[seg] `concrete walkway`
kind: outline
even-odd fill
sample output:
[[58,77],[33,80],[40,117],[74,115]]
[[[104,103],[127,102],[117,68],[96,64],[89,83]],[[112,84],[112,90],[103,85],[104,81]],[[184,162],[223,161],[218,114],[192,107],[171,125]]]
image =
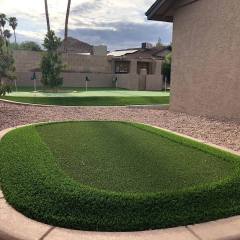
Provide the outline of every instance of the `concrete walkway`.
[[36,92],[32,92],[30,91],[26,92],[22,91],[14,92],[8,94],[5,96],[25,97],[155,97],[166,96],[170,96],[170,92],[156,91],[140,91],[120,90],[109,90],[103,91],[105,90],[99,91],[101,90],[94,91],[90,90],[92,91],[74,91],[64,92],[54,93],[40,92],[42,91]]
[[240,239],[240,216],[230,218],[197,225],[191,225],[184,227],[173,228],[169,229],[148,231],[117,233],[79,231],[66,229],[55,227],[37,222],[26,217],[21,214],[8,205],[0,190],[0,239],[5,240],[236,240]]

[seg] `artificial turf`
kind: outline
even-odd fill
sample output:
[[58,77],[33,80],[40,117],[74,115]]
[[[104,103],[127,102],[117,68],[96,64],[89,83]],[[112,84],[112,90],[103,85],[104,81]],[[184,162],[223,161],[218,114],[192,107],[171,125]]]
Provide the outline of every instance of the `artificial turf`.
[[27,127],[15,130],[6,135],[0,145],[0,168],[1,186],[7,200],[11,204],[17,209],[28,216],[46,223],[63,227],[86,230],[115,231],[130,231],[162,228],[195,223],[229,216],[240,213],[240,200],[239,157],[161,130],[138,124],[118,122],[73,122],[69,123],[59,123]]
[[61,167],[67,174],[76,180],[85,185],[101,189],[120,192],[151,192],[170,191],[198,185],[220,180],[229,175],[233,170],[233,164],[221,160],[217,157],[175,142],[143,129],[135,127],[133,125],[121,123],[97,122],[84,122],[80,123],[66,123],[35,127],[44,143],[47,145]]
[[3,99],[23,103],[37,104],[50,105],[76,106],[116,106],[137,105],[141,105],[164,104],[169,104],[169,96],[142,96],[132,97],[134,96],[128,97],[103,97],[105,96],[99,97],[44,97],[24,97],[10,96],[6,96],[4,97],[0,97]]

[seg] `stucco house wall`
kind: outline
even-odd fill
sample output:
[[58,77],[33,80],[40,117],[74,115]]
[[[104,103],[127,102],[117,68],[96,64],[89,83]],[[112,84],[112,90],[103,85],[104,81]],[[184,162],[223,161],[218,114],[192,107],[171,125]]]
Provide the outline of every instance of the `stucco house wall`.
[[236,119],[240,119],[240,96],[239,92],[240,88],[240,59],[239,55],[240,45],[240,0],[157,0],[146,13],[149,20],[153,20],[169,22],[173,22],[173,47],[171,89],[171,97],[170,110],[175,111],[184,112],[196,115],[205,115],[210,117]]
[[240,4],[239,0],[199,0],[187,6],[177,9],[174,15],[173,46],[173,60],[172,75],[171,98],[171,103],[170,110],[177,111],[198,115],[206,115],[212,117],[223,118],[240,119],[240,21]]
[[114,75],[117,76],[118,80],[118,87],[128,89],[135,90],[139,90],[158,91],[163,90],[164,86],[163,85],[163,78],[161,74],[161,69],[162,61],[160,60],[155,60],[154,63],[155,67],[154,68],[153,74],[147,74],[146,70],[144,69],[139,73],[141,74],[137,74],[137,64],[138,60],[131,60],[130,74],[118,74]]

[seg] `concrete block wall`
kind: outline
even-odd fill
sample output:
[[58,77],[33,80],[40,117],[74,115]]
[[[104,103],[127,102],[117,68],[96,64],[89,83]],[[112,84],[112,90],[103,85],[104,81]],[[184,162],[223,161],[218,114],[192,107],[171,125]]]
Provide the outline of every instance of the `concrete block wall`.
[[163,89],[164,85],[163,87],[163,83],[162,76],[160,75],[147,75],[146,80],[146,90],[151,91],[155,91],[159,90],[159,91]]
[[[99,87],[110,88],[114,87],[114,85],[112,81],[112,74],[102,73],[94,74],[96,73],[62,73],[63,81],[63,87],[85,87],[85,79],[87,75],[90,80],[87,85],[90,87]],[[22,72],[18,74],[17,86],[33,86],[34,82],[31,80],[32,74],[31,72]],[[36,76],[37,74],[37,81],[36,79],[37,86],[41,86],[41,73],[37,71]]]
[[118,79],[118,87],[121,88],[129,89],[134,90],[139,90],[139,75],[137,74],[118,74],[116,75]]
[[[112,72],[111,63],[107,57],[108,56],[85,56],[77,54],[63,54],[63,61],[67,68],[65,69],[73,72],[66,72],[62,74],[64,81],[63,86],[85,86],[85,78],[87,74],[92,81],[89,84],[89,86],[104,87],[112,87]],[[43,53],[39,52],[27,51],[14,51],[14,55],[16,70],[17,80],[18,86],[32,86],[33,84],[31,78],[33,69],[39,69],[42,56]],[[39,72],[37,75],[37,84],[41,85],[40,81],[41,75]]]
[[[116,76],[118,77],[118,87],[127,89],[136,90],[140,90],[140,75],[137,74],[137,60],[132,60],[129,74],[119,74],[115,75],[112,71],[113,71],[112,62],[107,56],[85,56],[77,54],[63,54],[63,61],[67,67],[67,72],[62,73],[63,79],[63,86],[68,87],[85,87],[85,79],[87,75],[91,81],[88,83],[89,87],[114,87],[113,81],[113,77]],[[33,73],[32,72],[33,69],[39,69],[40,64],[43,53],[27,51],[15,51],[14,54],[16,69],[17,78],[17,82],[18,86],[33,86],[33,82],[31,79]],[[157,70],[154,75],[146,75],[146,90],[161,90],[160,85],[159,78],[161,78],[161,73],[159,73],[159,66],[160,62],[156,61]],[[41,74],[39,71],[37,74],[37,86],[41,85],[40,78],[41,80]]]
[[[33,86],[34,82],[35,81],[31,80],[33,73],[28,71],[24,72],[17,72],[17,85],[20,86],[25,86],[25,87],[29,86]],[[37,79],[36,82],[37,86],[41,86],[42,85],[40,81],[41,77],[41,73],[37,72],[36,75]]]
[[110,73],[112,72],[112,68],[111,61],[109,61],[107,56],[93,56],[95,55],[85,56],[77,54],[63,54],[62,57],[63,57],[63,61],[66,65],[67,69],[71,71],[83,72],[87,72],[106,73]]
[[63,73],[63,78],[68,80],[63,81],[63,86],[66,87],[85,87],[85,80],[87,75],[89,79],[90,80],[88,83],[88,87],[101,87],[110,88],[114,87],[112,76],[112,74],[108,73]]
[[42,56],[42,54],[41,52],[27,51],[17,50],[19,51],[14,51],[13,53],[15,61],[16,70],[17,74],[19,72],[28,72],[32,69],[39,68]]

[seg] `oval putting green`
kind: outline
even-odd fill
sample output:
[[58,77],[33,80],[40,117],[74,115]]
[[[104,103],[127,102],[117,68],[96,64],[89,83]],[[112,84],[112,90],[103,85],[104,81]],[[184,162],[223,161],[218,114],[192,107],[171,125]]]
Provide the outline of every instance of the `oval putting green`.
[[167,104],[169,104],[170,94],[169,92],[155,91],[142,91],[120,90],[115,90],[107,89],[103,90],[100,88],[98,89],[90,89],[90,91],[66,91],[65,93],[61,91],[57,93],[48,92],[44,91],[34,92],[29,91],[25,92],[20,91],[18,92],[13,92],[1,98],[7,100],[19,103],[37,104],[46,105],[74,106],[116,106],[139,105]]
[[139,124],[120,122],[99,122],[71,122],[44,124],[17,129],[7,134],[0,143],[0,177],[1,187],[8,202],[14,207],[29,217],[56,226],[85,230],[114,231],[129,231],[164,228],[201,222],[234,215],[240,213],[240,180],[239,175],[240,157],[155,128]]

